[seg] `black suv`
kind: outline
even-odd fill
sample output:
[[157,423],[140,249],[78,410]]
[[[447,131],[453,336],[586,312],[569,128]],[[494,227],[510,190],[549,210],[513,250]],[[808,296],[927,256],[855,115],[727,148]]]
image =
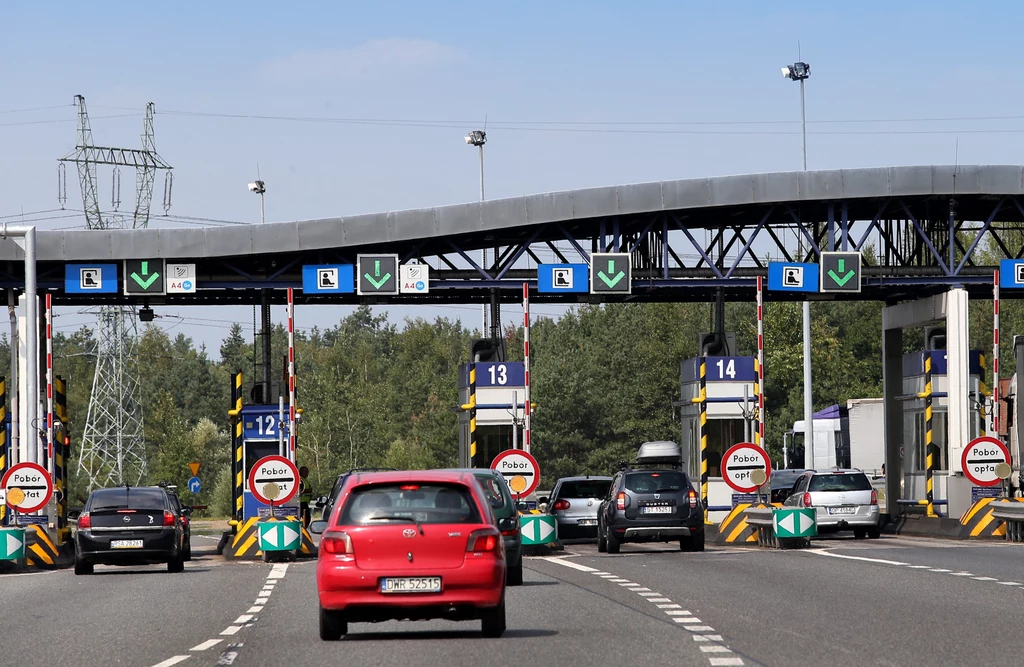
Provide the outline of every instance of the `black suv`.
[[349,477],[355,473],[364,472],[373,472],[394,471],[397,469],[391,468],[355,468],[337,476],[336,480],[331,490],[328,495],[319,497],[312,503],[312,506],[322,510],[321,515],[321,520],[328,520],[335,504],[339,498],[342,488]]
[[703,551],[705,546],[704,515],[700,500],[689,478],[679,465],[654,464],[640,462],[636,468],[626,465],[614,476],[607,496],[598,509],[598,552],[619,553],[621,544],[629,542],[673,541],[678,539],[681,551]]

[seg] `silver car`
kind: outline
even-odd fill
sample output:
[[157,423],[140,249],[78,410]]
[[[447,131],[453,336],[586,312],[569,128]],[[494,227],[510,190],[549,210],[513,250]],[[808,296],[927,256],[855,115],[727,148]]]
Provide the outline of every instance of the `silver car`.
[[560,539],[587,538],[597,538],[597,519],[600,503],[608,494],[612,478],[603,476],[564,477],[557,481],[549,499],[541,499],[542,503],[547,501],[549,513],[555,516],[558,524],[558,535]]
[[826,471],[808,471],[798,477],[789,496],[783,504],[787,506],[816,508],[817,529],[821,532],[828,532],[852,530],[857,539],[862,539],[866,536],[876,540],[880,535],[879,521],[880,517],[877,494],[866,474],[859,470],[849,469],[837,469]]

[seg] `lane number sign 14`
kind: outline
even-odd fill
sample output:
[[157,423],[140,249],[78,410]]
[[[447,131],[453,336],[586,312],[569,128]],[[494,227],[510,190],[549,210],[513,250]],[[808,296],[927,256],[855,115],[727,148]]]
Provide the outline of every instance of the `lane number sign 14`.
[[735,360],[729,359],[727,364],[725,359],[720,359],[717,361],[718,371],[718,375],[721,379],[727,376],[730,378],[736,378]]

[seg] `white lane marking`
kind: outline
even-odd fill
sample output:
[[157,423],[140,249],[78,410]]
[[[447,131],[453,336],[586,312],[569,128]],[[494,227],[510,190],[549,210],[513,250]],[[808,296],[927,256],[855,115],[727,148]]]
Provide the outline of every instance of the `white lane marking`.
[[696,617],[692,616],[677,616],[671,618],[675,623],[690,624],[703,624],[703,621]]
[[636,583],[632,582],[629,582],[625,583],[619,583],[620,586],[625,587],[636,587],[637,585]]
[[971,577],[975,580],[982,581],[996,581],[996,578],[984,576],[979,576],[981,577]]
[[246,613],[250,614],[254,614],[259,613],[265,608],[261,605],[254,605],[248,609]]
[[665,613],[670,616],[692,616],[691,612],[687,610],[679,609],[670,609],[665,611]]
[[683,627],[687,630],[693,632],[707,633],[708,632],[714,632],[714,628],[710,626],[704,625],[694,626],[696,625],[684,625]]
[[732,653],[732,651],[725,646],[717,645],[704,645],[699,647],[702,652],[707,653]]
[[646,599],[650,602],[656,603],[667,602],[671,602],[670,598],[664,597],[652,597]]
[[190,655],[178,655],[163,661],[153,666],[154,667],[169,667],[177,664],[189,659]]
[[929,569],[932,567],[928,565],[908,565],[908,568],[913,569]]
[[270,573],[268,574],[267,579],[279,579],[285,576],[286,572],[287,572],[288,564],[275,564],[272,569]]
[[597,576],[609,574],[608,572],[600,571],[594,571],[591,573]]
[[657,604],[658,609],[680,609],[681,605],[674,603],[670,603],[668,604]]
[[629,589],[639,593],[648,592],[650,591],[650,589],[645,587],[640,587],[633,589]]
[[562,565],[579,571],[596,573],[599,571],[595,568],[593,568],[570,561],[560,557],[543,557],[538,560],[544,560]]
[[236,634],[241,628],[241,626],[231,625],[219,634],[223,635],[228,636]]
[[823,549],[804,549],[803,552],[818,555],[836,558],[884,564],[905,566],[909,564],[904,562],[882,559],[855,556],[833,553]]
[[948,569],[938,568],[932,568],[927,571],[938,573],[948,573],[952,571]]
[[607,574],[605,575],[601,575],[601,578],[606,579],[617,579],[618,577],[617,575],[611,574]]
[[719,642],[723,641],[722,636],[717,634],[708,634],[704,635],[700,634],[691,635],[695,641],[700,642],[712,641]]
[[725,667],[740,666],[744,665],[742,659],[737,657],[712,657],[709,659],[711,667]]
[[954,572],[950,574],[952,576],[965,577],[963,576],[972,577],[975,576],[971,573],[969,572]]
[[608,580],[614,583],[621,583],[628,582],[628,579],[617,578],[613,578]]
[[641,596],[647,598],[658,597],[662,597],[662,593],[647,591],[649,592],[642,592],[638,594]]
[[1004,581],[1006,582],[997,582],[1001,585],[1010,586],[1021,586],[1022,584],[1018,582],[1008,581]]
[[251,620],[254,616],[247,614],[242,614],[234,621],[234,625],[243,625]]
[[218,639],[211,639],[206,641],[191,648],[190,651],[203,651],[213,647],[218,644],[224,640]]

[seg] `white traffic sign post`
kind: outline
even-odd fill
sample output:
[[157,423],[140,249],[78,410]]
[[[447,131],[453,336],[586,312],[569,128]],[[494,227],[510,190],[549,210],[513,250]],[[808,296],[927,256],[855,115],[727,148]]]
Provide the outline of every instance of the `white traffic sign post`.
[[770,459],[764,449],[752,443],[743,442],[735,445],[727,450],[723,456],[721,465],[723,478],[730,487],[741,493],[755,493],[760,487],[752,477],[753,470],[762,470],[766,479],[770,479],[772,469]]
[[1010,464],[1010,454],[1008,448],[997,438],[986,436],[973,439],[963,451],[961,460],[963,473],[974,485],[985,487],[1000,485],[1001,480],[997,473],[997,466],[1001,463]]
[[[0,487],[4,490],[7,504],[21,513],[28,514],[38,511],[47,505],[53,494],[53,482],[48,472],[41,466],[35,463],[25,462],[16,465],[9,469],[0,480]],[[23,495],[23,499],[19,502],[12,503],[12,489],[19,489]]]
[[[299,477],[297,468],[289,459],[276,455],[271,455],[260,459],[252,468],[249,475],[249,489],[255,499],[261,503],[273,506],[273,504],[282,505],[295,496],[299,487]],[[276,485],[276,491],[267,496],[263,488],[271,484]],[[274,486],[266,491],[274,491]]]
[[539,465],[534,457],[522,450],[513,449],[500,452],[492,462],[491,468],[497,470],[505,479],[513,493],[520,497],[529,495],[536,489],[540,481],[540,470]]

